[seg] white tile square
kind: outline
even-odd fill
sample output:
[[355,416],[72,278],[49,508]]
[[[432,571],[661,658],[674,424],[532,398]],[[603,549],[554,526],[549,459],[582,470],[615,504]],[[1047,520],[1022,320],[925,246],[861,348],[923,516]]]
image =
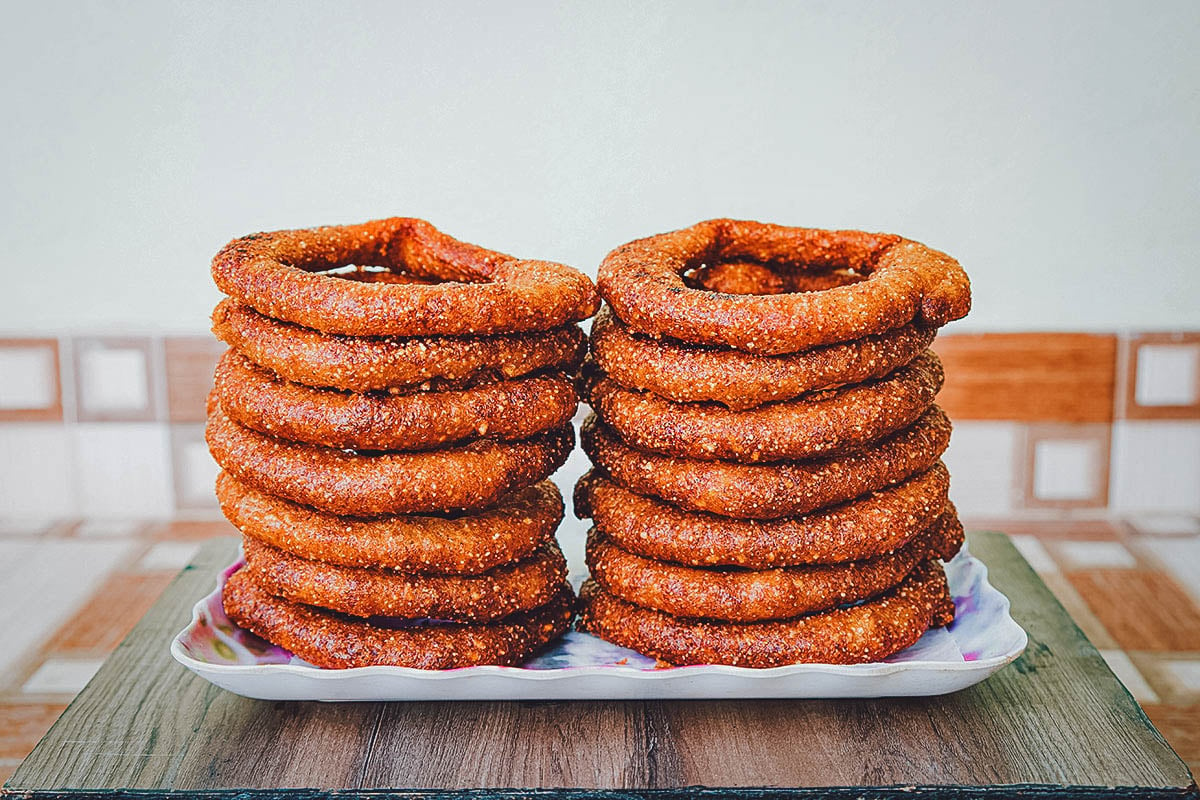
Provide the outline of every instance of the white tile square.
[[1043,574],[1059,572],[1057,564],[1038,538],[1032,535],[1024,534],[1010,535],[1010,539],[1018,551],[1036,572]]
[[1149,512],[1158,514],[1170,512],[1200,513],[1200,421],[1150,420],[1121,420],[1113,425],[1112,504],[1114,509],[1123,513]]
[[1062,558],[1073,569],[1133,568],[1137,566],[1137,561],[1133,554],[1120,542],[1112,541],[1077,541],[1065,540],[1056,543],[1057,550]]
[[1196,404],[1198,387],[1200,387],[1200,345],[1146,344],[1137,348],[1137,371],[1135,387],[1135,400],[1137,405],[1147,407],[1176,406],[1190,406]]
[[1200,536],[1200,517],[1188,514],[1143,514],[1130,517],[1128,521],[1137,533],[1152,536]]
[[113,518],[109,519],[103,518],[85,520],[77,525],[75,529],[75,535],[80,538],[122,538],[135,536],[143,527],[143,523],[137,520]]
[[1161,662],[1168,673],[1180,686],[1191,692],[1200,692],[1200,660],[1166,659]]
[[1101,447],[1097,441],[1061,439],[1044,439],[1036,442],[1034,450],[1034,475],[1033,486],[1034,496],[1040,500],[1087,500],[1100,494],[1101,490],[1096,484],[1101,471],[1098,461],[1101,457]]
[[1015,454],[1021,431],[1017,424],[1005,422],[958,422],[955,426],[950,446],[943,458],[952,476],[950,496],[963,516],[999,516],[1010,512],[1014,506],[1015,466]]
[[182,445],[177,465],[181,472],[177,482],[177,503],[182,508],[195,509],[199,507],[217,507],[214,487],[219,467],[213,459],[205,442],[201,440],[188,442]]
[[73,516],[78,512],[77,490],[73,472],[69,429],[59,423],[0,423],[0,518],[17,520],[28,519],[40,520]]
[[55,352],[51,345],[31,345],[27,346],[0,346],[0,409],[11,410],[43,409],[58,406],[58,381]]
[[77,694],[94,676],[103,663],[104,659],[79,659],[51,658],[46,660],[22,686],[22,692],[29,694]]
[[173,507],[172,480],[169,453],[169,436],[166,424],[144,423],[91,423],[75,425],[74,432],[77,476],[80,489],[80,510],[86,516],[133,518],[163,518],[171,515]]
[[1100,653],[1110,668],[1130,692],[1134,699],[1143,704],[1152,704],[1159,703],[1160,699],[1141,673],[1124,651],[1116,650],[1099,650]]
[[163,541],[152,546],[139,562],[138,567],[143,570],[150,571],[179,571],[189,564],[201,547],[202,542],[196,541]]
[[137,348],[108,347],[98,344],[82,346],[78,356],[79,369],[77,393],[83,411],[88,413],[135,412],[145,411],[150,405],[148,374],[145,351]]

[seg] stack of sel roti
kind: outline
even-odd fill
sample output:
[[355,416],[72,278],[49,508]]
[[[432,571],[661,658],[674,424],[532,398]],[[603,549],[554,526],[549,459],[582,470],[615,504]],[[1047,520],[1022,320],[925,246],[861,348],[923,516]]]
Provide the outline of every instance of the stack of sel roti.
[[251,235],[231,242],[213,259],[213,279],[227,296],[213,312],[214,333],[230,346],[218,365],[208,409],[207,442],[221,470],[216,488],[223,513],[244,535],[245,564],[227,580],[222,598],[232,622],[322,668],[386,665],[432,669],[522,662],[568,629],[576,608],[555,534],[563,513],[562,498],[547,477],[564,463],[575,442],[570,422],[578,402],[574,381],[586,344],[577,322],[593,315],[599,302],[589,278],[561,264],[518,259],[454,240],[419,219],[395,218],[362,224]]
[[964,538],[948,494],[949,476],[940,459],[950,440],[950,422],[933,401],[943,381],[941,363],[928,348],[940,326],[966,315],[971,305],[969,279],[954,258],[894,235],[808,229],[730,220],[712,220],[678,231],[635,241],[613,251],[601,265],[597,285],[606,304],[595,321],[580,385],[594,413],[583,426],[583,445],[594,467],[576,486],[576,514],[593,520],[586,551],[592,578],[583,586],[581,629],[672,665],[717,664],[764,668],[804,662],[859,663],[883,660],[954,617],[942,561],[955,555]]

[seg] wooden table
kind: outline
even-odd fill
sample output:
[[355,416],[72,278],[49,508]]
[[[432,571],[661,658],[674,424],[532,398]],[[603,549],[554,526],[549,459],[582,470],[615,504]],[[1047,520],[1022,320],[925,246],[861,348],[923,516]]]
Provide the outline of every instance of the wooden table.
[[53,797],[127,790],[152,795],[325,797],[344,793],[413,796],[525,797],[564,793],[590,797],[677,796],[966,797],[1200,797],[1191,775],[1049,591],[1001,533],[973,534],[970,548],[989,565],[992,582],[1012,599],[1014,617],[1029,632],[1030,644],[1022,658],[980,685],[946,697],[849,701],[494,702],[329,704],[253,701],[222,691],[176,665],[168,653],[168,641],[187,623],[194,602],[212,589],[217,569],[231,562],[237,544],[232,539],[211,541],[174,582],[14,774],[5,790],[15,795]]

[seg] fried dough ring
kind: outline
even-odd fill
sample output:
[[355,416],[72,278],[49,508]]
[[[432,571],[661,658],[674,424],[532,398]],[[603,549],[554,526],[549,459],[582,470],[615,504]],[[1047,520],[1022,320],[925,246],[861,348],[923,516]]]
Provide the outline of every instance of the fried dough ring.
[[517,666],[566,631],[574,614],[575,601],[568,585],[563,585],[552,601],[536,609],[487,624],[438,622],[387,628],[388,619],[367,621],[276,598],[252,580],[244,569],[229,577],[222,594],[226,615],[237,625],[289,651],[315,666],[332,669],[387,665],[436,670],[489,664]]
[[435,337],[415,338],[334,336],[266,317],[227,298],[217,305],[213,313],[213,334],[252,361],[288,380],[306,385],[360,392],[415,387],[428,382],[459,381],[483,374],[510,379],[548,369],[574,374],[583,358],[586,337],[576,324],[545,331],[477,337]]
[[895,551],[932,524],[944,509],[955,512],[948,500],[949,474],[941,463],[902,482],[848,502],[797,517],[769,520],[740,520],[711,514],[685,511],[660,500],[631,492],[593,470],[581,478],[575,489],[575,515],[592,518],[596,528],[626,551],[649,558],[697,567],[738,567],[758,569],[856,561]]
[[749,463],[802,459],[853,451],[915,422],[932,404],[943,383],[942,365],[933,351],[927,351],[884,379],[736,412],[714,403],[675,403],[651,393],[625,389],[589,363],[585,365],[584,394],[601,419],[626,442],[636,448],[667,455],[704,460],[730,460]]
[[656,341],[631,333],[605,305],[598,314],[591,329],[591,351],[596,363],[617,383],[628,388],[647,391],[676,402],[716,402],[736,410],[792,399],[811,391],[881,378],[913,360],[933,342],[937,329],[909,325],[863,339],[780,356],[760,356],[729,349],[714,349],[662,340]]
[[878,442],[870,448],[849,454],[802,461],[791,461],[762,465],[749,465],[720,461],[703,461],[646,453],[628,446],[592,414],[582,427],[582,445],[589,458],[616,482],[635,493],[656,496],[684,509],[746,519],[774,519],[801,514],[878,490],[932,467],[948,446],[951,426],[943,411],[935,405],[913,425]]
[[799,663],[853,664],[880,661],[915,643],[928,628],[946,625],[953,619],[954,607],[941,566],[932,560],[921,563],[895,589],[866,603],[786,620],[739,623],[675,617],[660,611],[643,608],[616,598],[590,580],[581,591],[583,610],[578,629],[674,665],[717,664],[756,668],[767,668]]
[[948,558],[962,546],[963,529],[955,515],[946,512],[929,527],[893,553],[878,555],[865,560],[833,565],[816,565],[758,570],[695,568],[648,559],[623,550],[593,528],[588,537],[587,560],[592,578],[611,595],[641,607],[659,610],[677,617],[696,617],[735,622],[786,619],[872,598],[896,586],[921,562],[935,557]]
[[261,491],[335,514],[354,516],[438,512],[485,508],[498,503],[505,495],[542,481],[564,463],[575,442],[571,425],[518,442],[504,443],[480,440],[455,448],[417,453],[359,454],[276,439],[236,424],[213,403],[206,430],[206,440],[216,462],[240,481]]
[[336,516],[260,492],[223,471],[217,477],[216,494],[225,517],[244,534],[303,558],[349,567],[386,568],[402,572],[460,575],[476,575],[527,556],[552,537],[563,516],[563,501],[556,486],[547,480],[505,497],[499,504],[488,510],[456,516],[427,516],[405,515],[367,519]]
[[423,450],[482,436],[507,441],[523,439],[568,424],[579,400],[571,381],[559,375],[536,375],[508,381],[491,382],[463,389],[402,394],[350,393],[315,388],[285,381],[230,349],[219,361],[215,376],[215,388],[221,407],[232,420],[252,429],[285,439],[330,447],[375,450]]
[[[669,337],[690,343],[730,347],[757,354],[783,354],[874,335],[912,323],[939,326],[966,315],[970,307],[970,282],[958,263],[945,254],[899,236],[851,231],[827,231],[717,218],[692,227],[631,242],[609,253],[598,270],[599,291],[620,319],[633,330],[654,338]],[[689,286],[684,274],[710,264],[752,261],[781,274],[842,272],[848,278],[844,285],[820,291],[773,294],[730,294]],[[848,282],[865,273],[866,280]]]
[[[220,290],[266,315],[329,333],[359,336],[473,335],[545,330],[587,318],[596,312],[598,301],[593,283],[579,271],[553,262],[521,260],[450,238],[423,220],[398,217],[359,224],[254,234],[231,241],[212,259],[212,277]],[[407,282],[347,280],[317,273],[350,265],[386,267],[390,270],[422,280]]]
[[243,540],[247,576],[271,594],[287,600],[365,618],[375,616],[443,619],[467,622],[488,622],[544,605],[555,597],[567,578],[566,562],[554,539],[548,540],[528,558],[505,564],[483,574],[471,576],[434,576],[335,565],[304,559],[244,535]]

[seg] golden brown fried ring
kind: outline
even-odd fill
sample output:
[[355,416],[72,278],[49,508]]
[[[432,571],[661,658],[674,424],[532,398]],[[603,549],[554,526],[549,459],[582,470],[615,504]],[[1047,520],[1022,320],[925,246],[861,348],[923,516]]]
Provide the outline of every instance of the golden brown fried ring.
[[575,441],[571,425],[518,442],[500,443],[482,439],[457,448],[413,453],[358,454],[276,439],[236,424],[213,403],[206,430],[206,439],[215,461],[239,480],[264,492],[338,515],[369,516],[404,513],[423,513],[485,508],[500,502],[503,496],[541,481],[564,463]]
[[437,576],[341,566],[303,559],[245,535],[243,542],[247,575],[270,594],[295,602],[361,617],[383,616],[409,618],[432,618],[471,622],[488,622],[550,603],[567,579],[566,562],[556,542],[549,540],[528,558],[503,565],[479,576]]
[[941,363],[933,352],[927,351],[885,378],[738,412],[714,403],[676,403],[649,393],[625,389],[589,362],[584,367],[583,393],[600,418],[629,445],[647,451],[700,460],[730,460],[748,463],[803,459],[855,450],[914,422],[932,405],[944,379]]
[[[220,290],[266,315],[329,333],[359,336],[473,335],[545,330],[588,318],[599,305],[593,282],[577,270],[553,262],[520,260],[451,238],[421,219],[393,218],[359,224],[259,233],[233,240],[212,261],[212,276]],[[337,276],[319,273],[351,265],[387,267],[391,271],[424,280],[405,282],[345,280]]]
[[[954,259],[919,243],[888,234],[796,228],[749,221],[719,219],[625,244],[607,255],[598,272],[599,291],[621,320],[635,331],[654,338],[667,337],[696,344],[723,346],[760,354],[792,353],[818,346],[861,339],[913,323],[937,327],[966,315],[970,307],[970,285],[966,274]],[[785,276],[797,273],[865,275],[867,279],[811,292],[732,294],[689,286],[685,276],[708,264],[752,261]]]
[[940,461],[934,467],[898,484],[836,506],[815,511],[804,516],[774,520],[742,520],[709,514],[684,511],[654,498],[634,494],[593,470],[581,478],[575,490],[575,514],[582,518],[591,517],[599,531],[627,551],[653,559],[700,567],[738,567],[757,569],[856,561],[895,551],[932,524],[944,509],[955,510],[947,498],[950,477]]
[[721,461],[702,461],[641,452],[625,444],[593,414],[585,421],[582,431],[583,448],[593,463],[619,484],[636,493],[658,497],[684,509],[746,519],[774,519],[802,514],[876,491],[933,467],[949,444],[951,423],[936,405],[911,426],[880,441],[868,449],[849,454],[802,461],[779,462],[766,465],[750,465]]
[[332,515],[257,491],[222,470],[215,489],[224,515],[243,533],[300,557],[350,567],[387,568],[402,572],[444,574],[477,574],[525,557],[552,538],[563,516],[563,501],[554,483],[547,480],[504,498],[499,504],[485,511],[451,516],[428,516],[406,515],[364,519]]
[[730,349],[713,349],[663,340],[657,341],[631,333],[605,305],[592,325],[591,346],[594,360],[613,380],[625,387],[647,391],[676,402],[717,402],[733,409],[745,409],[776,401],[793,399],[811,391],[880,378],[911,361],[928,347],[936,335],[936,328],[907,325],[879,335],[782,356],[757,356]]
[[480,437],[511,441],[522,439],[568,424],[579,400],[571,381],[559,375],[541,375],[488,383],[458,390],[414,392],[408,394],[352,393],[319,389],[285,381],[229,349],[218,363],[214,380],[220,405],[231,419],[247,427],[285,439],[330,447],[375,450],[423,450]]
[[435,670],[490,664],[509,666],[519,665],[566,631],[574,614],[575,601],[568,585],[563,585],[553,600],[537,609],[487,624],[440,622],[387,627],[389,619],[362,620],[277,598],[258,585],[244,569],[229,577],[222,594],[225,611],[231,621],[316,666],[331,669],[386,665]]
[[249,359],[292,382],[356,392],[411,388],[430,382],[467,380],[481,374],[509,379],[544,370],[559,370],[573,375],[582,360],[586,337],[575,324],[540,332],[472,337],[435,337],[415,338],[334,336],[266,317],[249,308],[226,298],[213,310],[213,334]]
[[898,587],[876,599],[857,605],[786,620],[737,623],[674,617],[661,611],[643,608],[616,598],[589,580],[582,590],[583,612],[577,628],[674,665],[719,664],[757,668],[767,668],[799,663],[853,664],[880,661],[915,643],[927,629],[947,624],[953,619],[954,607],[941,565],[929,560],[918,566]]
[[895,587],[921,562],[958,549],[963,541],[962,525],[948,512],[895,552],[844,564],[791,567],[762,570],[695,568],[645,558],[623,550],[593,528],[588,538],[587,561],[592,578],[609,593],[625,601],[680,617],[695,617],[736,622],[785,619],[871,598]]

